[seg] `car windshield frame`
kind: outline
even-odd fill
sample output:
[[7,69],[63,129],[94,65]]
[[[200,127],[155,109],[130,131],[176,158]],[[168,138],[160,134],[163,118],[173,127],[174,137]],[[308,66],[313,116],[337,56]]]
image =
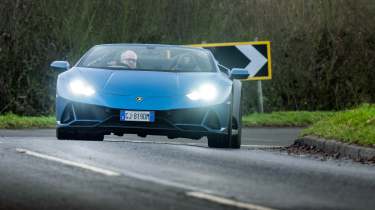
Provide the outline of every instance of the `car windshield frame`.
[[[143,71],[150,71],[175,72],[193,72],[202,73],[213,72],[217,72],[213,56],[206,50],[198,48],[185,47],[181,46],[165,45],[148,45],[126,44],[110,44],[106,45],[99,45],[95,46],[85,53],[85,54],[76,65],[78,67],[99,69],[118,70]],[[156,50],[161,49],[154,55],[158,56],[162,55],[157,53],[165,52],[167,56],[169,52],[170,57],[164,58],[164,60],[156,58],[154,62],[168,63],[164,65],[171,65],[169,69],[167,68],[147,68],[143,67],[129,68],[128,66],[110,65],[106,62],[107,56],[112,59],[111,62],[116,59],[120,59],[121,54],[119,54],[120,52],[124,53],[124,51],[131,50],[139,54],[137,59],[152,63],[152,61],[147,60],[147,51]],[[188,56],[195,58],[194,62],[197,67],[193,69],[183,68],[172,68],[181,60],[181,56],[183,57]],[[103,50],[114,51],[109,53],[116,54],[111,57],[107,54],[101,55],[103,56],[95,59],[89,60],[94,53],[98,53],[99,50]],[[101,58],[106,65],[94,65],[87,63],[90,61],[93,63],[97,62],[101,62]],[[143,56],[143,58],[139,58]]]

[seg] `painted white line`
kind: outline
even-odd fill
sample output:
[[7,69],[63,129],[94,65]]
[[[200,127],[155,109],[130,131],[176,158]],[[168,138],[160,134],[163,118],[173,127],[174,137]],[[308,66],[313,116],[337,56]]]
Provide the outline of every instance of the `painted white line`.
[[196,187],[180,183],[173,181],[171,181],[154,177],[148,175],[144,175],[139,173],[133,172],[122,172],[122,175],[139,180],[153,183],[170,187],[177,188],[185,190],[196,191],[202,191],[208,193],[213,193],[210,191],[205,189],[201,189]]
[[191,146],[203,146],[206,144],[200,143],[192,143],[176,142],[160,141],[156,141],[138,140],[126,140],[128,139],[122,140],[113,140],[109,139],[104,141],[113,142],[121,142],[138,143],[156,144],[165,144],[174,145]]
[[241,145],[241,147],[253,148],[262,149],[260,148],[269,149],[276,149],[283,148],[283,146],[266,145]]
[[[139,140],[134,140],[124,139],[120,140],[108,139],[104,141],[113,142],[121,142],[138,143],[157,144],[165,144],[174,145],[193,146],[201,146],[206,147],[206,144],[202,143],[197,143],[181,142],[177,142],[161,141],[157,141]],[[250,148],[263,149],[261,148],[268,149],[277,149],[282,148],[285,146],[266,145],[241,145],[241,147]]]
[[[165,180],[150,176],[141,174],[134,172],[122,172],[121,174],[116,172],[111,171],[80,163],[77,163],[72,161],[66,160],[48,155],[43,154],[24,149],[19,148],[15,150],[20,153],[23,153],[28,155],[45,159],[61,163],[68,165],[82,168],[110,176],[117,176],[121,175],[132,178],[144,181],[148,181],[154,183],[172,187],[188,190],[195,191],[202,191],[201,189],[191,186],[172,181]],[[205,192],[210,193],[210,191],[202,190]]]
[[186,193],[187,196],[193,197],[210,201],[226,205],[252,210],[273,210],[273,209],[260,206],[248,203],[239,202],[234,200],[212,195],[212,191],[206,189],[202,189],[173,181],[170,181],[146,175],[141,174],[134,172],[124,172],[120,173],[88,165],[83,163],[79,163],[40,153],[21,148],[17,148],[16,151],[20,153],[56,162],[71,166],[77,167],[88,170],[105,175],[110,176],[118,176],[122,175],[144,181],[148,181],[153,183],[160,184],[166,186],[178,188],[191,191]]
[[158,143],[160,144],[161,142],[150,141],[144,140],[131,140],[127,139],[115,140],[111,139],[107,139],[104,141],[113,142],[123,142],[138,143],[156,143],[154,144]]
[[16,150],[17,152],[32,156],[44,159],[61,163],[67,165],[77,167],[88,170],[105,175],[110,176],[118,176],[121,174],[116,172],[105,169],[100,168],[93,166],[88,165],[83,163],[74,162],[69,160],[65,160],[60,158],[47,155],[41,153],[35,152],[29,150],[18,148]]
[[253,210],[276,210],[274,209],[254,204],[241,202],[230,199],[217,196],[200,192],[187,192],[186,195],[192,197],[209,201],[225,205],[244,209]]

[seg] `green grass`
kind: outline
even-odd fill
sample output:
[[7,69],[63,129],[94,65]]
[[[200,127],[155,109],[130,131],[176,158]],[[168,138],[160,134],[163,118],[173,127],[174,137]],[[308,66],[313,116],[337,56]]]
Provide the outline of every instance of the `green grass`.
[[3,129],[10,129],[31,128],[50,128],[55,127],[55,117],[53,116],[40,116],[36,117],[26,116],[20,116],[13,114],[9,113],[4,115],[0,115],[0,128]]
[[328,118],[322,120],[316,123],[302,132],[302,135],[312,135],[326,138],[339,140],[344,142],[353,143],[366,146],[375,146],[375,105],[364,104],[364,105],[354,109],[335,113],[334,115]]
[[318,111],[314,112],[302,111],[290,111],[286,112],[276,112],[260,114],[256,113],[248,115],[243,117],[243,125],[246,126],[307,126],[326,118],[332,116],[335,112],[326,112]]

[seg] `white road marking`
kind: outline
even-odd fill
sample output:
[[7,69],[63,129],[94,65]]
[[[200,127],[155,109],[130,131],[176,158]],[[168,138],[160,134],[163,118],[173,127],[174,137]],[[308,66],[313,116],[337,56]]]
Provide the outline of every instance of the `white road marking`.
[[[113,142],[121,142],[140,143],[158,144],[162,144],[176,145],[191,146],[201,146],[206,147],[206,144],[202,143],[197,143],[179,142],[175,142],[161,141],[157,141],[139,140],[127,140],[129,139],[121,140],[116,140],[108,139],[104,141]],[[245,148],[264,149],[278,149],[283,148],[283,146],[267,145],[242,145],[240,146]]]
[[200,143],[195,143],[177,142],[160,141],[156,141],[138,140],[126,140],[128,139],[122,140],[114,140],[108,139],[104,141],[113,142],[124,142],[137,143],[141,143],[158,144],[163,144],[176,145],[193,146],[203,146],[206,144]]
[[60,158],[47,155],[41,153],[35,152],[29,150],[18,148],[16,150],[17,152],[32,156],[44,159],[61,163],[67,165],[77,167],[88,170],[105,175],[110,176],[118,176],[121,174],[116,172],[105,169],[100,168],[93,166],[88,165],[83,163],[74,162],[69,160],[65,160]]
[[280,139],[276,139],[268,138],[264,139],[260,138],[254,138],[246,137],[242,136],[243,139],[247,139],[246,140],[251,142],[252,141],[271,141],[276,142],[280,141]]
[[209,194],[201,192],[196,192],[192,191],[194,192],[187,192],[186,195],[192,197],[200,199],[206,200],[217,203],[229,206],[231,206],[244,209],[253,210],[276,210],[274,209],[254,204],[241,202],[226,198],[221,197],[214,195]]
[[173,181],[166,180],[134,172],[124,172],[120,173],[92,166],[82,163],[75,162],[44,154],[28,150],[27,149],[17,148],[16,151],[20,153],[56,162],[71,166],[77,167],[95,172],[109,176],[118,176],[122,175],[133,178],[139,180],[146,181],[166,186],[183,189],[184,190],[188,190],[191,192],[186,192],[186,195],[193,197],[210,201],[226,205],[252,210],[275,210],[273,209],[248,203],[241,202],[217,196],[213,195],[212,196],[213,192],[209,190],[187,185]]
[[284,147],[282,146],[266,145],[241,145],[241,147],[249,148],[264,149],[279,149]]
[[57,157],[55,157],[24,149],[18,148],[15,150],[20,153],[23,153],[28,155],[45,159],[61,163],[63,164],[77,167],[92,171],[106,175],[111,176],[117,176],[121,175],[144,181],[146,181],[171,187],[194,191],[203,191],[208,193],[212,193],[208,190],[204,190],[191,186],[172,181],[165,180],[150,176],[141,174],[134,172],[124,172],[120,173],[111,171],[88,165],[71,161],[62,159]]
[[185,190],[196,191],[202,191],[208,193],[212,193],[212,192],[208,190],[202,189],[192,186],[187,185],[173,181],[162,179],[155,177],[134,172],[123,172],[122,175],[133,178],[139,180],[150,182],[157,184],[166,186],[171,187],[177,188]]

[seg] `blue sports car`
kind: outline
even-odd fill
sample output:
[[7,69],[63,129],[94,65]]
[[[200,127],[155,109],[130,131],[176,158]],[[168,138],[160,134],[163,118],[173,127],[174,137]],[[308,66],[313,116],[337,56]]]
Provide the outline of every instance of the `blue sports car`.
[[224,148],[240,148],[241,142],[241,80],[249,76],[248,71],[244,69],[234,69],[230,70],[219,64],[208,49],[169,45],[133,44],[105,44],[95,46],[88,51],[72,68],[67,61],[55,61],[50,65],[54,69],[63,73],[58,74],[56,96],[56,133],[57,139],[65,140],[103,140],[104,136],[112,134],[120,136],[126,133],[131,133],[143,137],[147,135],[163,135],[169,138],[176,138],[180,137],[198,139],[207,136],[209,147]]

